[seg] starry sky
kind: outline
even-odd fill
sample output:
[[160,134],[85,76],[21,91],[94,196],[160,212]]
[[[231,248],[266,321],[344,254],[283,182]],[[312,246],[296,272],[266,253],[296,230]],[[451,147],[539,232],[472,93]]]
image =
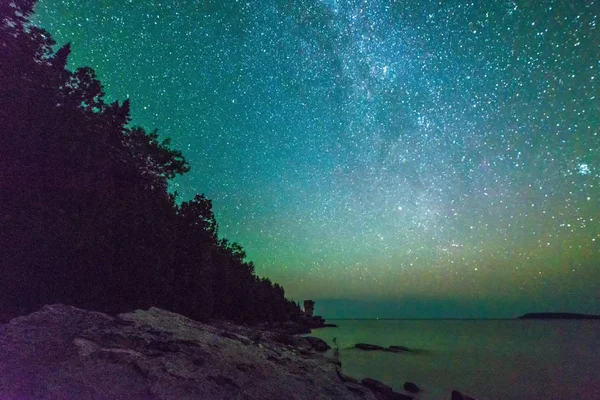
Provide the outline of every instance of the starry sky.
[[242,244],[258,273],[283,285],[289,298],[317,300],[316,310],[328,317],[508,317],[531,311],[600,312],[600,0],[555,1],[493,0],[472,1],[390,0],[161,0],[40,0],[34,21],[48,30],[60,44],[72,42],[71,67],[88,65],[95,69],[110,100],[131,98],[133,123],[158,131],[187,157],[193,170],[171,184],[184,200],[202,192],[212,199],[221,235]]

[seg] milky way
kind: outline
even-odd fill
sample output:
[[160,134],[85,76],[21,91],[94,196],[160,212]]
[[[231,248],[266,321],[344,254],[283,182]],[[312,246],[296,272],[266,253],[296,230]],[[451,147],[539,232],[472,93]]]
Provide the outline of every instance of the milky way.
[[599,1],[335,1],[123,1],[103,0],[95,9],[86,2],[41,0],[36,21],[51,32],[59,43],[73,42],[72,66],[89,65],[96,69],[110,99],[132,98],[133,123],[158,129],[163,137],[170,137],[192,165],[192,171],[171,185],[185,200],[200,192],[213,200],[221,235],[242,244],[259,272],[282,284],[293,298],[403,298],[464,299],[527,309],[549,307],[592,312],[599,310],[600,248],[600,7]]

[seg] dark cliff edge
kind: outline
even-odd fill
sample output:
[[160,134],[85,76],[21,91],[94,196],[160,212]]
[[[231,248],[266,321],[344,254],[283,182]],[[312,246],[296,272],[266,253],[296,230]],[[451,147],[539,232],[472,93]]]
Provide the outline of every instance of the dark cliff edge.
[[600,315],[584,314],[574,313],[552,312],[542,312],[540,313],[527,313],[517,318],[520,319],[575,319],[596,320],[600,320]]

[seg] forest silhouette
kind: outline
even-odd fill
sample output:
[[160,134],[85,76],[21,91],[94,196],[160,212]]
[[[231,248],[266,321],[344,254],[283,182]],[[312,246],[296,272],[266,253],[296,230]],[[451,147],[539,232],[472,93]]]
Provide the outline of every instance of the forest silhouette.
[[49,33],[29,22],[37,0],[0,1],[0,316],[3,320],[34,311],[46,304],[62,303],[113,314],[153,306],[173,311],[198,320],[216,318],[245,323],[285,321],[298,318],[299,306],[286,298],[282,287],[256,275],[241,246],[219,237],[211,201],[202,195],[181,203],[168,190],[168,181],[191,170],[181,152],[170,147],[169,139],[160,141],[157,133],[130,126],[130,101],[105,103],[103,89],[92,68],[84,67],[71,72],[66,67],[70,49],[69,43],[54,52],[55,43]]

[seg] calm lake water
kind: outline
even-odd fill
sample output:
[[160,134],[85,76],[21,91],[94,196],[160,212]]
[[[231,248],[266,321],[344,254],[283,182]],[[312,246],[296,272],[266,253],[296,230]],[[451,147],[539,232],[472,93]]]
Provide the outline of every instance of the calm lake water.
[[[600,321],[496,320],[377,320],[373,321],[339,320],[327,320],[340,327],[313,330],[313,335],[323,339],[333,346],[332,339],[336,336],[344,372],[358,378],[373,377],[400,391],[405,381],[412,381],[425,390],[420,399],[449,399],[453,388],[480,399],[544,399],[600,399]],[[365,352],[351,347],[360,342],[382,345],[400,345],[420,350],[414,353]]]

